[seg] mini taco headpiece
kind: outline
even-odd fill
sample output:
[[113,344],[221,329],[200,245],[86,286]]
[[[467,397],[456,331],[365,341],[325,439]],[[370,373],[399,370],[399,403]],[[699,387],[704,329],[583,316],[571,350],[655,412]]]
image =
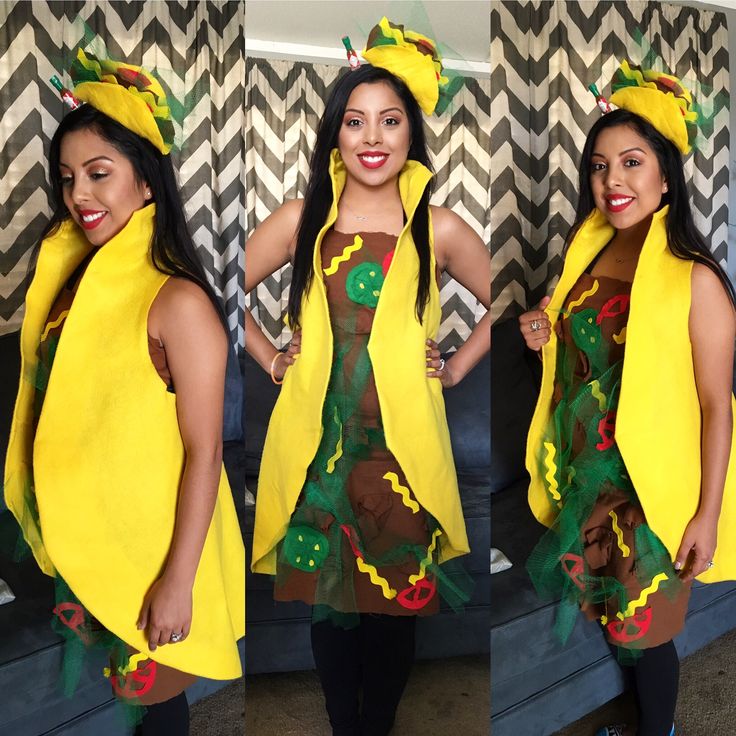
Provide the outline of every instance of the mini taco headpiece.
[[399,78],[406,84],[424,113],[429,115],[438,110],[438,106],[444,89],[449,85],[449,79],[443,75],[442,58],[435,42],[426,36],[407,29],[402,25],[392,23],[385,16],[371,31],[361,56],[373,66],[384,68]]
[[683,155],[689,153],[697,132],[698,113],[695,111],[691,94],[677,77],[653,70],[642,69],[637,66],[631,66],[624,60],[611,81],[612,93],[609,99],[610,103],[644,118],[666,138],[672,142]]
[[79,49],[76,58],[69,71],[73,84],[73,99],[88,104],[151,143],[164,155],[169,153],[174,141],[174,128],[165,92],[154,76],[144,68],[110,60],[100,59]]

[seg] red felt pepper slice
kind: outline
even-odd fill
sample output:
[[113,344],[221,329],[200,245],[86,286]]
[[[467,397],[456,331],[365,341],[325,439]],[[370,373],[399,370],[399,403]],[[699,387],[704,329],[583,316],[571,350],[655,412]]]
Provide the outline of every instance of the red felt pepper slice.
[[596,444],[596,450],[603,451],[613,446],[615,439],[615,425],[616,411],[609,411],[600,421],[598,425],[598,432],[602,439],[602,441]]
[[436,593],[436,582],[425,577],[419,580],[413,585],[401,591],[397,596],[397,602],[405,608],[411,610],[418,610],[426,606]]
[[596,318],[596,324],[600,325],[603,319],[620,315],[625,312],[629,305],[631,295],[623,294],[614,296],[604,303],[600,310],[600,311]]
[[644,611],[628,617],[623,620],[614,620],[607,624],[607,629],[612,639],[621,643],[629,643],[637,640],[645,636],[651,626],[652,618],[652,609],[649,608]]
[[157,669],[156,661],[150,660],[145,664],[123,677],[119,675],[111,675],[111,682],[115,692],[118,696],[127,699],[138,698],[147,693],[153,686],[155,682]]
[[395,249],[393,249],[388,253],[387,253],[382,262],[382,272],[385,278],[387,274],[393,258],[394,257]]
[[[585,585],[578,577],[584,573],[584,565],[582,557],[579,556],[572,553],[566,553],[561,558],[561,562],[563,570],[570,578],[575,585],[581,590],[585,590]],[[571,562],[573,563],[570,567],[565,563]]]
[[[87,643],[89,639],[88,633],[82,629],[85,623],[85,613],[84,609],[81,605],[74,602],[63,602],[58,604],[54,607],[53,612],[58,617],[59,621],[79,636],[82,641]],[[72,613],[68,617],[66,613]]]
[[348,525],[343,524],[340,527],[347,537],[355,557],[359,559],[363,559],[363,554],[362,554],[353,540],[352,535],[352,531]]

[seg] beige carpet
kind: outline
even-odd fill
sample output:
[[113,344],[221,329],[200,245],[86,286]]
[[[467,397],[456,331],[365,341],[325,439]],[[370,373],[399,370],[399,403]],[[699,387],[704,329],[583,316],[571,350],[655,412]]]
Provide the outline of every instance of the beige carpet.
[[[249,676],[246,691],[242,680],[192,706],[192,736],[243,736],[245,727],[245,736],[330,736],[319,685],[314,672],[301,672],[279,675]],[[417,663],[400,708],[394,733],[403,736],[421,736],[441,728],[448,736],[488,736],[489,709],[488,660],[484,657],[468,657],[448,660]],[[682,664],[680,694],[676,718],[677,736],[714,736],[731,733],[736,722],[736,631],[732,631],[686,659]],[[592,736],[601,725],[632,720],[636,710],[629,696],[621,696],[560,732],[555,736]]]
[[[714,736],[732,733],[736,719],[736,698],[733,693],[736,682],[736,631],[731,631],[684,660],[681,667],[680,690],[675,721],[676,727],[676,736]],[[555,736],[592,736],[599,727],[611,723],[632,722],[635,716],[635,706],[632,698],[624,694],[572,725],[558,732]]]
[[191,706],[191,715],[190,736],[244,736],[245,704],[244,679],[241,679]]
[[[313,671],[294,673],[248,676],[245,691],[245,708],[243,704],[243,681],[228,687],[193,706],[191,736],[273,736],[331,736],[318,679]],[[487,736],[490,715],[489,680],[489,660],[485,655],[417,663],[400,706],[394,733],[406,736],[453,732],[465,736]],[[245,728],[243,731],[243,714],[245,710]]]

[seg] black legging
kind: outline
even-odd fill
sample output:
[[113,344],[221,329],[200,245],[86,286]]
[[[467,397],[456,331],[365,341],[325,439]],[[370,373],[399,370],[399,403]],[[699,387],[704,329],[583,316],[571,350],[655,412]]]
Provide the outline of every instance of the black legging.
[[146,706],[146,713],[140,725],[136,728],[135,736],[189,736],[189,710],[186,693],[182,693],[166,701],[152,705]]
[[671,640],[656,647],[644,649],[633,665],[624,667],[636,696],[639,712],[639,722],[636,734],[640,736],[669,736],[674,719],[679,686],[679,658],[674,644]]
[[[397,708],[409,676],[414,658],[416,617],[369,614],[361,614],[359,626],[346,630],[325,621],[313,624],[311,630],[312,650],[325,698],[327,712],[335,736],[388,736],[393,725]],[[359,706],[359,694],[362,688],[362,707]]]

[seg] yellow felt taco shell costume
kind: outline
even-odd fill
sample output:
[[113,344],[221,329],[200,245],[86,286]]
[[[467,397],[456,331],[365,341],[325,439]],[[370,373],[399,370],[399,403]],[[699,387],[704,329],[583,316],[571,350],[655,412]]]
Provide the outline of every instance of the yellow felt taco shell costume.
[[[674,561],[686,527],[699,506],[701,474],[701,420],[689,332],[692,261],[676,258],[668,248],[666,233],[667,205],[655,213],[639,259],[632,288],[619,404],[616,420],[616,441],[650,527],[663,543]],[[554,327],[571,287],[615,233],[603,214],[597,209],[592,212],[573,239],[566,256],[563,272],[546,310],[553,327],[550,340],[543,348],[543,375],[540,393],[528,435],[526,465],[530,475],[529,502],[536,519],[551,527],[558,511],[548,490],[540,461],[543,438],[551,416],[558,344]],[[735,425],[721,513],[715,565],[697,578],[704,583],[736,579],[736,429]],[[736,403],[732,396],[732,405],[736,416]]]
[[[426,376],[425,359],[426,340],[437,336],[441,313],[439,290],[432,279],[429,299],[421,325],[414,314],[419,261],[411,234],[413,215],[432,173],[416,161],[407,161],[399,177],[399,190],[406,218],[375,314],[368,349],[373,369],[387,446],[400,465],[419,504],[437,520],[444,533],[440,536],[440,562],[469,552],[440,383]],[[259,479],[252,564],[253,572],[276,573],[276,549],[285,534],[322,435],[322,410],[332,365],[333,341],[319,252],[323,237],[337,219],[337,205],[346,181],[345,167],[336,149],[329,164],[334,198],[330,212],[314,245],[314,278],[301,306],[302,341],[300,358],[288,370],[271,418],[265,443]],[[436,271],[432,250],[430,272]]]
[[[149,253],[156,205],[135,211],[125,228],[98,250],[88,266],[68,315],[53,366],[35,436],[33,429],[34,378],[37,361],[36,352],[50,307],[65,282],[91,248],[82,231],[69,219],[42,244],[34,278],[29,290],[21,335],[22,373],[6,461],[5,496],[8,507],[16,515],[41,569],[52,577],[57,571],[92,615],[124,642],[147,653],[146,633],[135,628],[144,595],[163,570],[172,539],[185,454],[177,420],[175,395],[167,391],[148,354],[147,323],[149,307],[168,277],[153,266]],[[244,549],[229,484],[222,469],[216,505],[194,582],[192,632],[182,643],[157,648],[150,658],[185,672],[216,679],[233,679],[242,673],[236,642],[244,633]],[[41,526],[24,511],[25,495],[33,482]]]

